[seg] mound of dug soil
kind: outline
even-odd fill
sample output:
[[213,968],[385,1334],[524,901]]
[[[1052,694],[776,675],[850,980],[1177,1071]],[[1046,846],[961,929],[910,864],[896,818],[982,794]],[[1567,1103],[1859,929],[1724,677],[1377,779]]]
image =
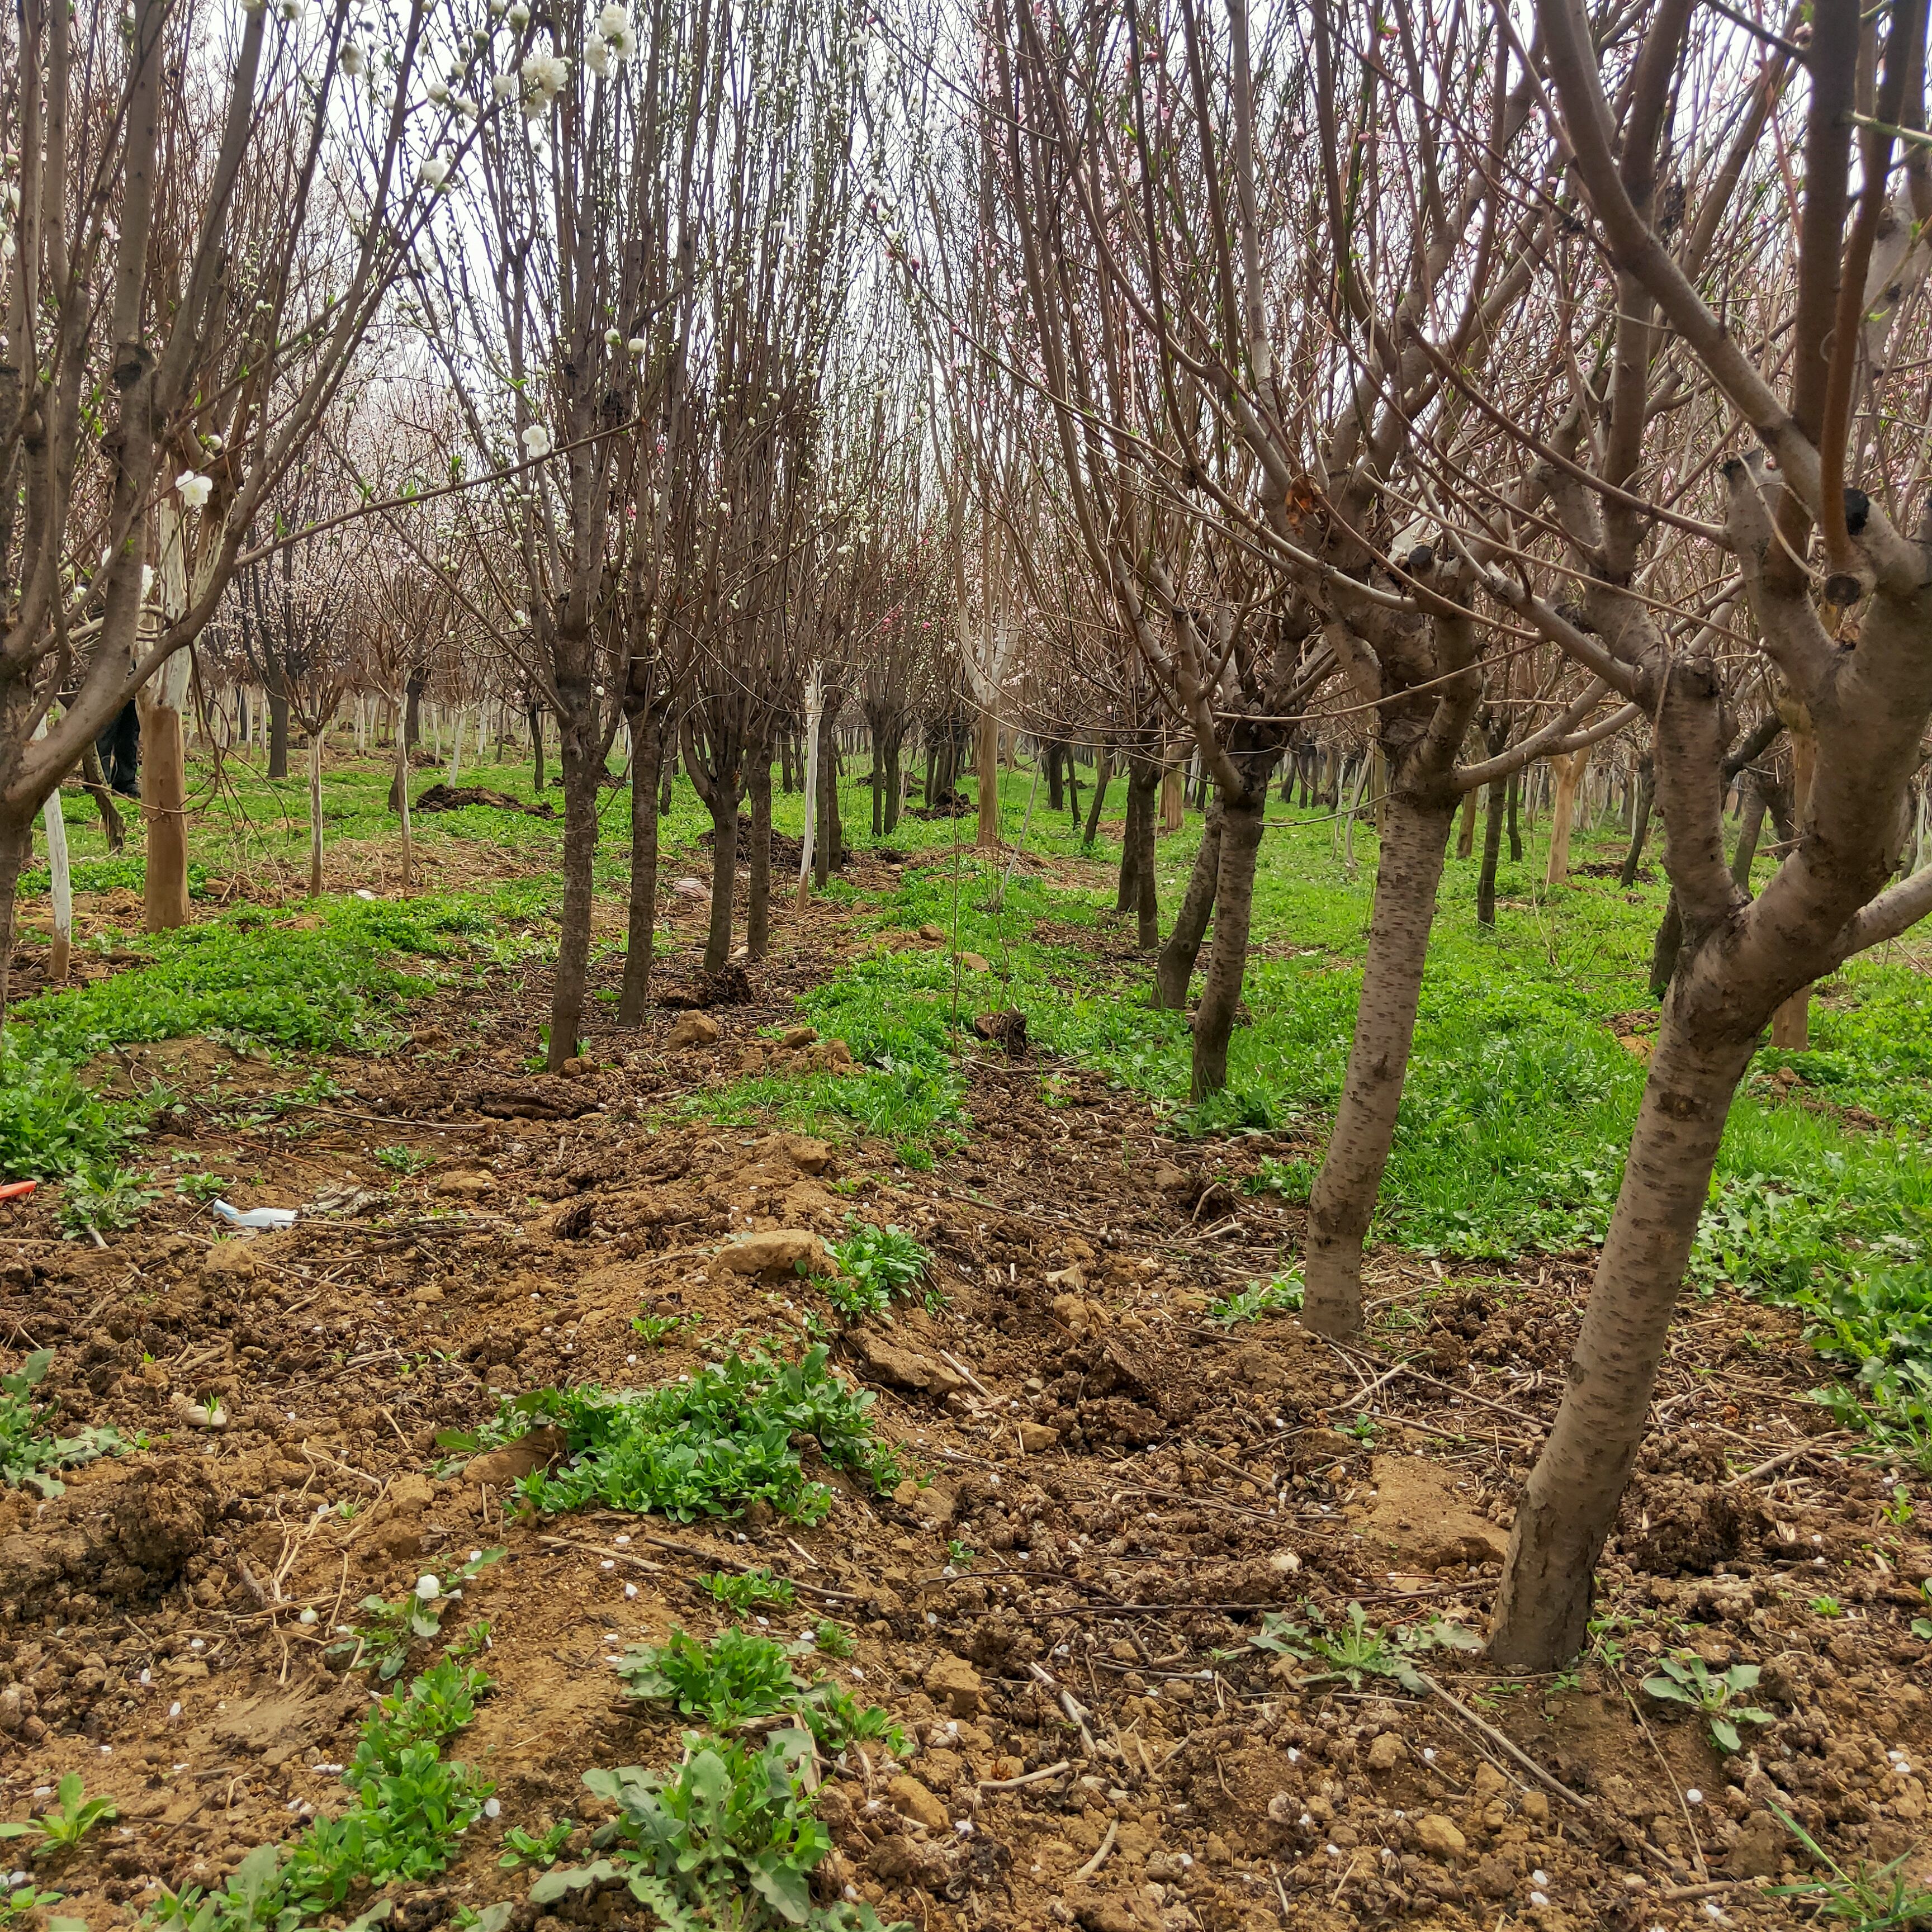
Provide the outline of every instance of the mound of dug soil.
[[481,786],[452,786],[440,782],[427,788],[411,808],[416,812],[452,812],[478,806],[550,819],[555,817],[555,808],[544,800],[527,804],[513,796]]

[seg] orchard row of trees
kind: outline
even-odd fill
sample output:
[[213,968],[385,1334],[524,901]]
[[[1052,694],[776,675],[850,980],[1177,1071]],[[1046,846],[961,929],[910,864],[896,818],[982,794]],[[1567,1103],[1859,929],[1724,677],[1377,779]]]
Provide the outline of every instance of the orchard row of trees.
[[[751,819],[748,950],[769,943],[772,776],[797,748],[821,808],[841,718],[863,718],[888,828],[910,734],[979,776],[976,838],[995,844],[1002,735],[1025,730],[1058,789],[1070,746],[1100,746],[1125,779],[1123,880],[1158,1006],[1191,1012],[1196,1096],[1225,1084],[1271,788],[1379,773],[1375,908],[1346,1085],[1310,1209],[1306,1319],[1336,1336],[1360,1329],[1363,1249],[1395,1130],[1444,858],[1459,818],[1492,860],[1523,775],[1546,776],[1563,820],[1595,756],[1632,782],[1633,870],[1654,810],[1672,898],[1658,951],[1664,1013],[1620,1193],[1558,1419],[1518,1514],[1491,1647],[1505,1664],[1551,1667],[1582,1641],[1593,1569],[1631,1465],[1730,1099],[1766,1028],[1800,1038],[1808,987],[1932,906],[1912,816],[1932,697],[1932,334],[1924,0],[1822,0],[1784,21],[1673,0],[1416,9],[1328,0],[1251,16],[1245,0],[1144,0],[1082,10],[1059,0],[405,0],[379,15],[346,0],[133,0],[126,15],[20,0],[4,29],[5,326],[0,384],[0,936],[37,813],[130,696],[142,713],[151,919],[184,916],[182,709],[197,646],[208,683],[260,686],[318,740],[348,694],[408,713],[427,689],[554,722],[565,884],[549,1052],[560,1065],[582,1035],[599,784],[616,764],[629,773],[630,923],[621,1023],[648,1004],[662,782],[674,759],[712,814],[717,868],[707,964],[728,956],[740,809]],[[1185,766],[1205,807],[1192,876],[1164,932],[1151,854],[1162,792]],[[1750,805],[1733,847],[1724,806],[1741,784]]]

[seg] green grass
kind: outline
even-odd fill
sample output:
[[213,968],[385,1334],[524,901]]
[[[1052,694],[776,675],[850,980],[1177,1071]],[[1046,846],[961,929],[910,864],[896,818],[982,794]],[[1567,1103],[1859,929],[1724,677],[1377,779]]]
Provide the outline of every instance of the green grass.
[[[968,847],[974,822],[904,819],[889,842],[910,858],[897,887],[876,897],[833,886],[881,940],[932,924],[946,943],[864,949],[800,1002],[802,1017],[848,1044],[860,1064],[846,1075],[763,1076],[704,1090],[682,1107],[726,1124],[774,1124],[886,1144],[902,1165],[923,1168],[960,1144],[969,1124],[959,1060],[976,1012],[1018,1007],[1037,1047],[1146,1096],[1178,1136],[1285,1128],[1306,1137],[1306,1153],[1264,1182],[1294,1199],[1306,1185],[1342,1084],[1360,980],[1377,849],[1371,823],[1357,826],[1352,868],[1324,814],[1273,804],[1256,885],[1253,952],[1226,1095],[1190,1108],[1186,1022],[1147,1006],[1148,963],[1123,958],[1109,872],[1118,848],[1106,834],[1088,866],[1067,816],[1048,813],[1042,785],[1026,847],[1058,874],[1019,867],[1007,884]],[[218,794],[191,767],[206,805],[190,834],[211,899],[238,873],[286,882],[285,908],[242,907],[142,944],[155,963],[19,1009],[0,1048],[0,1172],[41,1175],[112,1166],[160,1096],[104,1105],[80,1086],[76,1070],[104,1048],[200,1032],[292,1054],[385,1044],[433,976],[482,973],[554,949],[561,823],[480,808],[416,819],[424,874],[514,863],[524,880],[399,903],[299,897],[307,842],[303,780],[272,784],[232,760]],[[1606,1226],[1646,1070],[1618,1037],[1653,1020],[1646,972],[1665,892],[1656,867],[1630,892],[1598,876],[1545,891],[1540,826],[1520,863],[1502,866],[1496,928],[1474,921],[1475,861],[1447,862],[1406,1092],[1373,1234],[1417,1252],[1472,1262],[1589,1249]],[[1856,961],[1814,998],[1810,1051],[1762,1055],[1732,1110],[1690,1274],[1702,1292],[1732,1286],[1797,1304],[1855,1379],[1838,1394],[1852,1420],[1877,1420],[1932,1462],[1932,1173],[1922,1144],[1932,1124],[1932,979],[1898,956]],[[394,854],[386,758],[344,760],[325,778],[325,815],[338,873]],[[138,858],[105,859],[89,800],[75,792],[64,802],[81,883],[138,888]],[[682,778],[663,830],[668,871],[705,869],[694,842],[709,821]],[[1195,814],[1157,844],[1163,914],[1177,904],[1200,832]],[[596,868],[599,894],[622,897],[625,793],[610,790]],[[870,842],[862,754],[840,787],[848,840]],[[530,766],[467,763],[467,779],[529,798]],[[1622,832],[1582,827],[1573,854],[1577,868],[1617,858]],[[1033,778],[1025,769],[1002,775],[1002,824],[1016,836]],[[775,796],[778,829],[802,830],[802,798]],[[1765,1077],[1786,1064],[1802,1077],[1801,1106]]]
[[656,1389],[606,1391],[591,1386],[538,1390],[508,1402],[492,1429],[470,1442],[506,1439],[542,1422],[565,1429],[570,1459],[554,1472],[532,1474],[518,1486],[523,1499],[544,1512],[567,1511],[593,1502],[639,1514],[658,1510],[680,1521],[736,1514],[754,1502],[802,1522],[821,1522],[832,1505],[830,1487],[806,1476],[796,1443],[801,1437],[813,1437],[827,1462],[866,1474],[882,1492],[894,1487],[903,1474],[890,1450],[872,1435],[868,1413],[874,1396],[854,1389],[829,1370],[827,1348],[820,1345],[790,1364],[759,1348],[746,1358],[730,1352],[718,1364]]

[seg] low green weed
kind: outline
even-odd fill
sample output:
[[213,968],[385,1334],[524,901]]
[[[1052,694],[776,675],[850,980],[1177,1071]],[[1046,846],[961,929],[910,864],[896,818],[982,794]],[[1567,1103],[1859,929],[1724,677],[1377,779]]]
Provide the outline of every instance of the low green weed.
[[70,1240],[98,1233],[119,1232],[134,1225],[146,1208],[159,1198],[159,1190],[144,1186],[141,1175],[116,1166],[86,1165],[68,1175],[59,1216],[64,1234]]
[[[389,1683],[407,1666],[418,1646],[434,1642],[441,1636],[442,1618],[463,1597],[465,1586],[505,1554],[502,1546],[477,1552],[463,1564],[445,1569],[440,1575],[428,1573],[405,1597],[392,1601],[372,1594],[362,1600],[363,1622],[358,1625],[342,1627],[341,1638],[325,1653],[329,1658],[348,1657],[344,1669],[372,1668],[378,1682]],[[424,1583],[436,1586],[425,1594]]]
[[712,1730],[724,1731],[786,1708],[802,1688],[792,1670],[790,1652],[772,1640],[730,1626],[707,1642],[674,1628],[662,1646],[646,1644],[631,1647],[616,1667],[628,1695],[646,1701],[670,1701],[682,1715],[702,1719]]
[[0,1037],[0,1178],[60,1179],[92,1162],[112,1159],[140,1130],[146,1112],[135,1106],[106,1106],[80,1080],[72,1066],[43,1052],[28,1050],[12,1012]]
[[1297,1312],[1303,1306],[1304,1288],[1298,1276],[1292,1273],[1276,1277],[1266,1283],[1251,1282],[1246,1289],[1214,1301],[1208,1311],[1209,1319],[1226,1327],[1278,1313]]
[[400,1144],[380,1148],[374,1150],[373,1158],[387,1171],[406,1178],[422,1172],[432,1163],[433,1156]]
[[589,1866],[548,1872],[532,1887],[532,1902],[547,1906],[600,1882],[621,1878],[633,1898],[674,1932],[730,1928],[730,1932],[911,1932],[908,1922],[885,1928],[868,1905],[840,1903],[818,1906],[811,1898],[811,1875],[830,1850],[830,1834],[814,1816],[806,1770],[814,1754],[812,1738],[802,1730],[781,1730],[759,1744],[686,1733],[684,1760],[671,1772],[657,1774],[637,1767],[588,1771],[584,1784],[616,1812],[592,1840],[604,1855]]
[[640,1700],[671,1702],[684,1716],[703,1718],[712,1731],[730,1732],[760,1718],[787,1712],[799,1715],[823,1748],[835,1752],[855,1742],[881,1741],[896,1756],[909,1748],[903,1732],[879,1706],[860,1706],[849,1690],[832,1678],[799,1676],[793,1660],[817,1648],[811,1643],[791,1647],[731,1625],[706,1643],[674,1628],[663,1645],[632,1646],[616,1666],[628,1694]]
[[854,1643],[850,1631],[833,1619],[822,1618],[814,1626],[812,1641],[814,1647],[820,1653],[837,1660],[849,1659],[854,1653]]
[[1659,1672],[1643,1680],[1642,1688],[1652,1698],[1689,1707],[1700,1712],[1707,1721],[1713,1743],[1724,1754],[1735,1754],[1742,1748],[1738,1723],[1762,1726],[1775,1721],[1772,1713],[1736,1701],[1744,1694],[1756,1688],[1760,1677],[1760,1666],[1745,1663],[1734,1664],[1722,1672],[1714,1672],[1694,1652],[1684,1652],[1660,1660]]
[[1417,1668],[1417,1659],[1435,1651],[1471,1652],[1482,1647],[1480,1636],[1462,1627],[1438,1620],[1411,1628],[1384,1629],[1372,1625],[1360,1603],[1350,1601],[1340,1624],[1332,1623],[1318,1605],[1304,1604],[1308,1624],[1294,1624],[1283,1612],[1264,1613],[1262,1629],[1249,1639],[1251,1646],[1292,1659],[1323,1664],[1328,1666],[1299,1680],[1304,1686],[1343,1680],[1358,1692],[1369,1678],[1391,1680],[1412,1693],[1420,1694],[1427,1689]]
[[64,1486],[53,1472],[80,1466],[124,1447],[118,1433],[110,1427],[84,1427],[74,1437],[59,1437],[50,1432],[58,1403],[39,1401],[33,1394],[45,1378],[56,1353],[50,1347],[29,1354],[17,1371],[0,1376],[0,1476],[10,1486],[29,1486],[47,1498],[62,1493]]
[[506,1404],[496,1428],[506,1436],[548,1422],[566,1430],[571,1454],[562,1468],[525,1478],[519,1493],[537,1509],[554,1514],[595,1503],[640,1514],[657,1510],[682,1522],[736,1514],[755,1500],[796,1521],[821,1522],[832,1505],[830,1490],[806,1476],[796,1439],[813,1437],[828,1462],[864,1473],[884,1492],[903,1478],[900,1465],[870,1430],[871,1392],[851,1388],[830,1370],[828,1348],[818,1344],[792,1364],[758,1346],[748,1358],[734,1352],[690,1378],[652,1390],[608,1391],[595,1387],[536,1391]]
[[[914,1237],[894,1225],[878,1226],[848,1214],[849,1237],[830,1247],[838,1274],[818,1283],[838,1312],[850,1321],[886,1314],[893,1298],[912,1298],[930,1266],[931,1252]],[[933,1306],[936,1291],[925,1297],[928,1307]]]
[[460,1851],[462,1834],[482,1816],[493,1786],[440,1754],[444,1742],[474,1720],[477,1699],[490,1688],[484,1672],[444,1659],[417,1679],[407,1692],[382,1697],[365,1721],[362,1739],[343,1778],[358,1802],[341,1816],[320,1819],[286,1845],[264,1845],[251,1852],[217,1891],[163,1892],[148,1921],[165,1932],[290,1932],[308,1920],[340,1912],[351,1896],[397,1880],[417,1884],[446,1869]]
[[702,1316],[694,1312],[671,1316],[642,1314],[632,1318],[632,1328],[650,1346],[657,1346],[695,1331],[701,1324]]
[[111,1797],[86,1798],[82,1777],[71,1772],[58,1780],[54,1804],[38,1818],[18,1822],[0,1822],[0,1840],[32,1840],[28,1856],[38,1859],[76,1848],[98,1824],[113,1821],[118,1815],[117,1802]]
[[70,1918],[50,1917],[42,1919],[41,1916],[65,1896],[58,1891],[28,1884],[15,1887],[0,1895],[0,1924],[10,1924],[27,1922],[44,1924],[46,1932],[88,1932],[84,1922]]
[[500,1868],[511,1870],[530,1864],[547,1870],[555,1864],[577,1827],[574,1820],[565,1818],[556,1820],[541,1834],[533,1834],[519,1826],[512,1826],[504,1834],[504,1850],[498,1861]]
[[1832,1858],[1796,1821],[1774,1804],[1768,1808],[1824,1870],[1792,1883],[1772,1887],[1768,1895],[1804,1900],[1817,1917],[1847,1922],[1856,1932],[1904,1932],[1932,1920],[1932,1891],[1919,1887],[1904,1870],[1914,1854],[1910,1851],[1879,1868],[1861,1865],[1850,1871]]
[[1262,1156],[1256,1174],[1244,1184],[1244,1191],[1253,1194],[1271,1191],[1292,1204],[1305,1205],[1310,1199],[1317,1170],[1313,1162],[1298,1158],[1284,1160],[1274,1156]]
[[769,1568],[762,1567],[742,1573],[715,1573],[700,1575],[696,1580],[699,1586],[718,1601],[740,1612],[749,1611],[760,1603],[789,1608],[795,1600],[795,1588],[788,1579],[776,1576]]

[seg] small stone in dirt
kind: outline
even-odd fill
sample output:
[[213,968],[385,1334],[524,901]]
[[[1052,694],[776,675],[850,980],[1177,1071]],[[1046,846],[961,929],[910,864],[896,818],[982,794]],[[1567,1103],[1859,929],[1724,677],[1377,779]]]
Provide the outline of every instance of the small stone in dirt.
[[964,1659],[948,1654],[940,1654],[928,1664],[922,1680],[925,1689],[937,1702],[944,1704],[955,1718],[971,1718],[982,1708],[984,1688],[977,1671]]
[[990,963],[982,956],[970,952],[963,952],[958,955],[959,963],[964,970],[977,973],[985,973],[991,970]]
[[848,1334],[847,1344],[868,1376],[902,1389],[929,1393],[942,1397],[964,1387],[962,1378],[946,1366],[914,1351],[892,1342],[862,1327]]
[[1402,1738],[1395,1732],[1384,1731],[1372,1742],[1367,1755],[1367,1767],[1372,1774],[1384,1774],[1394,1770],[1407,1755],[1407,1748]]
[[782,1228],[748,1234],[728,1244],[718,1257],[721,1265],[730,1273],[747,1276],[806,1273],[822,1274],[830,1268],[829,1258],[820,1239],[807,1229]]
[[1151,1176],[1154,1186],[1162,1192],[1174,1192],[1185,1187],[1187,1184],[1187,1177],[1181,1168],[1171,1162],[1162,1161],[1154,1166]]
[[670,1029],[665,1039],[666,1050],[676,1051],[716,1043],[722,1034],[720,1023],[703,1012],[694,1011],[684,1013]]
[[422,1552],[422,1539],[419,1527],[412,1521],[395,1520],[382,1524],[374,1533],[375,1546],[384,1556],[394,1558],[416,1556]]
[[1477,1888],[1490,1899],[1508,1898],[1516,1889],[1517,1876],[1514,1861],[1499,1853],[1492,1852],[1479,1858],[1472,1874]]
[[202,1257],[202,1273],[206,1276],[243,1280],[252,1279],[256,1273],[256,1263],[246,1241],[238,1238],[220,1240]]
[[929,1486],[919,1492],[911,1505],[914,1513],[935,1530],[950,1527],[956,1513],[956,1502],[952,1493],[936,1486]]
[[568,1438],[561,1429],[544,1428],[527,1432],[522,1436],[494,1450],[469,1460],[461,1472],[468,1483],[502,1489],[538,1470],[550,1468],[568,1451]]
[[582,1078],[598,1071],[598,1062],[586,1056],[572,1056],[565,1062],[562,1071],[568,1077]]
[[931,943],[942,943],[946,936],[943,928],[935,923],[928,922],[922,925],[919,929],[918,936],[921,940]]
[[813,1044],[819,1037],[816,1028],[802,1025],[788,1029],[781,1036],[779,1044],[782,1048],[788,1051],[796,1051]]
[[1023,1450],[1028,1454],[1044,1453],[1056,1446],[1059,1440],[1058,1430],[1052,1426],[1023,1420],[1016,1426]]
[[496,1190],[499,1184],[495,1178],[485,1172],[466,1170],[437,1175],[431,1182],[432,1190],[440,1196],[473,1198],[480,1198]]
[[1154,1932],[1162,1922],[1161,1916],[1149,1901],[1120,1894],[1096,1898],[1076,1899],[1073,1909],[1076,1922],[1084,1932]]
[[887,1795],[892,1806],[902,1815],[932,1831],[944,1831],[950,1823],[944,1805],[922,1782],[906,1774],[893,1778],[887,1786]]
[[1738,1833],[1724,1858],[1724,1870],[1732,1876],[1746,1880],[1777,1875],[1785,1844],[1784,1832],[1769,1811],[1759,1810],[1750,1813],[1742,1822]]
[[1467,1852],[1467,1843],[1462,1832],[1450,1820],[1440,1814],[1431,1814],[1420,1817],[1417,1824],[1418,1841],[1423,1851],[1429,1856],[1444,1861],[1462,1858]]
[[822,1172],[831,1162],[832,1150],[828,1143],[822,1140],[805,1136],[786,1136],[780,1142],[784,1153],[800,1172],[814,1174]]

